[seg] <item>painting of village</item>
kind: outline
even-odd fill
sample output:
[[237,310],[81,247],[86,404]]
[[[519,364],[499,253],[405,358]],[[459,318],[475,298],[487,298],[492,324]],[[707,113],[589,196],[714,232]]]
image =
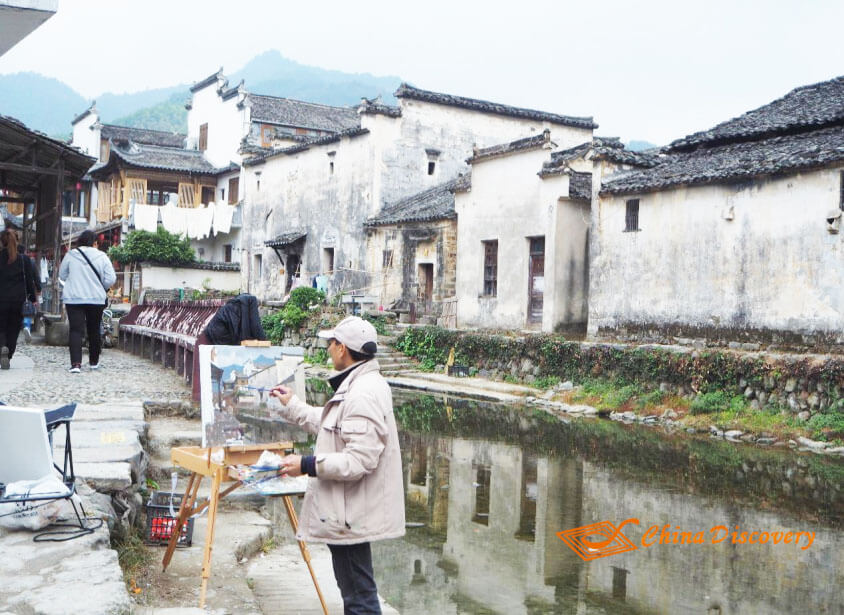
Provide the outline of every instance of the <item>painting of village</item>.
[[300,398],[305,399],[305,387],[303,350],[298,347],[255,347],[212,345],[203,345],[199,347],[200,359],[200,389],[203,447],[244,443],[249,444],[258,443],[248,421],[244,421],[244,417],[267,417],[273,407],[278,407],[278,402],[269,395],[270,389],[281,383],[293,389]]

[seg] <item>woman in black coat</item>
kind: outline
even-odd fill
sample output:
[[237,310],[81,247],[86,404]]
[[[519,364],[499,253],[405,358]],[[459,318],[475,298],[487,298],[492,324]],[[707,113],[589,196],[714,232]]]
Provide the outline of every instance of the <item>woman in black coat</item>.
[[0,232],[0,369],[9,369],[11,359],[14,354],[23,319],[22,311],[24,299],[36,302],[35,269],[29,257],[18,252],[18,240],[16,232],[10,228]]

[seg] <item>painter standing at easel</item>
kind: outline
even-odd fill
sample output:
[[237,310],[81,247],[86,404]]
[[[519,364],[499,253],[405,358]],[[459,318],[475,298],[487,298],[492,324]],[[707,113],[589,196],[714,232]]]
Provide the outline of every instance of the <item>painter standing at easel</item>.
[[335,576],[342,595],[346,614],[377,614],[381,612],[373,573],[370,542],[405,535],[404,499],[400,450],[390,390],[374,357],[377,350],[377,333],[370,323],[357,317],[349,317],[340,322],[334,329],[320,332],[318,336],[329,339],[328,352],[338,373],[328,380],[336,393],[323,408],[313,407],[300,400],[287,387],[279,386],[272,391],[284,406],[281,414],[317,435],[314,456],[287,455],[281,469],[291,476],[306,474],[316,479],[309,482],[302,510],[297,538],[306,541],[327,543],[331,551]]

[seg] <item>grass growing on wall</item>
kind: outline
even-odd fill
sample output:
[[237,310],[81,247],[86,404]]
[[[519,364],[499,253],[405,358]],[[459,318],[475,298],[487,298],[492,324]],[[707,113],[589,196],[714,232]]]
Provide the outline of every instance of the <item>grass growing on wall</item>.
[[[457,363],[476,369],[498,370],[504,380],[547,389],[567,379],[579,386],[576,390],[560,396],[568,403],[586,403],[606,412],[631,410],[639,414],[660,414],[669,408],[687,416],[686,423],[699,428],[714,424],[720,428],[772,433],[779,437],[802,435],[833,442],[844,441],[844,361],[837,359],[818,361],[808,357],[783,363],[765,357],[713,350],[686,352],[650,347],[644,348],[570,342],[557,335],[514,336],[449,330],[438,327],[407,328],[395,345],[402,352],[417,359],[426,370],[444,364],[453,346]],[[806,422],[799,420],[791,410],[770,404],[754,410],[743,394],[745,388],[762,389],[782,388],[788,380],[807,382],[830,397],[829,406]],[[525,358],[538,367],[539,375],[520,378],[511,374]],[[659,390],[664,383],[674,393],[681,387],[697,397],[688,397]]]

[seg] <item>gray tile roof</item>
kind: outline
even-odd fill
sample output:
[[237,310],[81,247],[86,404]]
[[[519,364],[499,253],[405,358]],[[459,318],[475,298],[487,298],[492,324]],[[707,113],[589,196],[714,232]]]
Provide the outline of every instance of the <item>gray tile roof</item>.
[[562,115],[524,108],[515,107],[487,101],[423,90],[412,86],[406,83],[402,83],[394,94],[398,98],[407,98],[444,105],[460,107],[473,110],[500,115],[544,121],[586,129],[595,129],[599,127],[594,122],[592,117],[578,117]]
[[300,229],[293,229],[280,234],[271,240],[264,241],[264,244],[270,247],[283,247],[291,244],[307,236],[307,231]]
[[321,137],[311,138],[300,144],[283,146],[274,148],[263,148],[253,156],[243,161],[243,166],[253,166],[261,163],[272,157],[279,155],[292,155],[309,149],[312,147],[338,142],[345,137],[351,138],[370,133],[368,129],[358,127],[338,133],[328,135]]
[[401,108],[387,105],[380,102],[380,96],[376,99],[371,100],[364,98],[358,108],[358,112],[361,114],[380,114],[392,117],[401,117]]
[[251,108],[251,120],[259,122],[333,132],[339,132],[360,126],[360,120],[356,108],[350,107],[337,107],[277,97],[249,94],[248,101]]
[[844,124],[797,134],[787,134],[757,141],[729,143],[720,146],[703,148],[688,152],[672,153],[662,157],[660,164],[650,169],[627,172],[616,176],[603,184],[601,193],[619,194],[649,192],[676,186],[718,183],[747,179],[753,177],[820,167],[844,161]]
[[213,165],[206,159],[201,151],[141,144],[131,143],[127,146],[123,147],[116,145],[111,146],[109,161],[97,164],[88,171],[91,175],[111,165],[112,155],[130,166],[153,169],[214,175],[227,171],[229,167],[219,169]]
[[592,159],[603,159],[619,164],[648,168],[652,167],[659,163],[659,157],[655,155],[627,150],[617,137],[596,137],[590,142],[586,142],[572,148],[553,152],[550,160],[545,162],[539,173],[540,177],[544,177],[562,173],[566,168],[566,163],[577,158],[584,158],[588,155]]
[[487,148],[475,149],[473,155],[465,161],[470,164],[489,159],[517,152],[537,149],[542,147],[550,142],[550,131],[546,130],[541,133],[530,137],[524,138],[507,143],[495,145]]
[[569,198],[573,199],[591,201],[592,181],[592,173],[570,172],[569,187]]
[[732,141],[765,138],[778,133],[803,131],[841,123],[844,119],[844,75],[831,80],[796,88],[781,98],[763,106],[717,125],[712,129],[696,133],[674,141],[667,147],[665,151],[684,151],[703,144],[710,145],[718,145]]
[[196,83],[190,87],[190,92],[195,92],[217,82],[218,78],[223,77],[223,68],[221,67],[218,71],[202,80]]
[[186,135],[178,133],[121,126],[106,124],[102,124],[101,131],[101,138],[110,139],[116,142],[123,142],[132,141],[136,143],[168,147],[180,148],[184,146]]
[[365,226],[379,226],[402,223],[431,221],[455,218],[454,192],[467,190],[471,184],[471,174],[464,174],[454,179],[393,203],[385,206],[380,213],[366,220]]

